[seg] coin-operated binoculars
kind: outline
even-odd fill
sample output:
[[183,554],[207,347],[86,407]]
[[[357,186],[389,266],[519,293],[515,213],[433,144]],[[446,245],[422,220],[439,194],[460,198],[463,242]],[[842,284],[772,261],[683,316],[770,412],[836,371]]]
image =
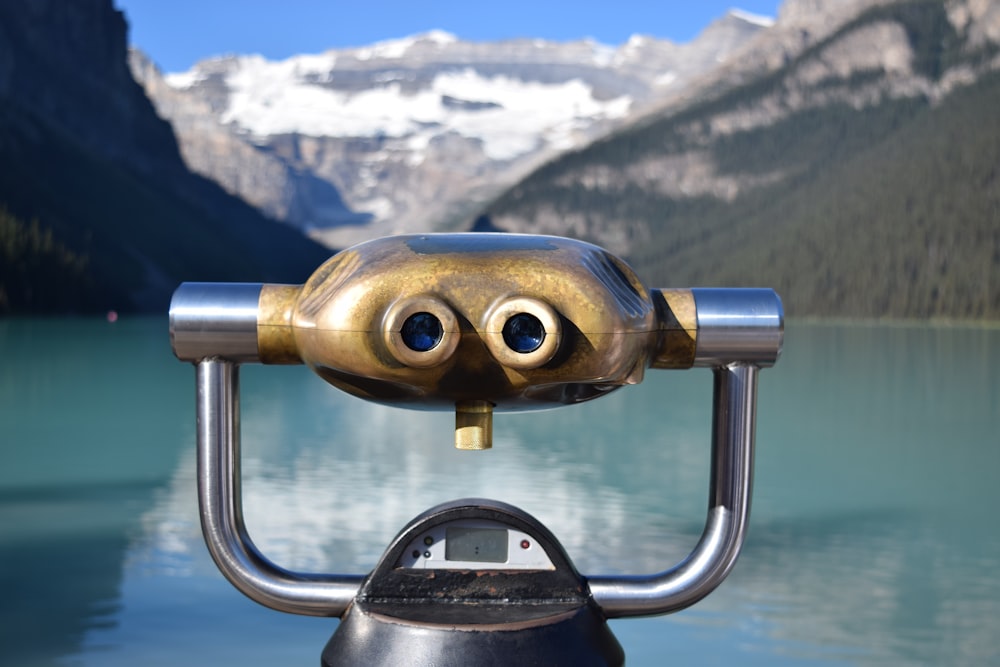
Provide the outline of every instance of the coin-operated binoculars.
[[[198,487],[203,533],[216,565],[238,589],[257,602],[280,611],[343,619],[321,655],[323,665],[619,665],[625,658],[605,619],[670,613],[694,604],[718,586],[734,566],[746,533],[751,494],[757,373],[778,360],[784,334],[780,299],[769,289],[646,289],[625,263],[596,246],[557,237],[492,234],[444,234],[390,237],[361,244],[333,256],[303,285],[185,283],[176,290],[170,307],[170,335],[175,356],[197,367]],[[580,404],[642,379],[645,369],[711,368],[714,374],[712,451],[708,519],[701,539],[687,559],[659,573],[625,576],[581,576],[548,528],[520,509],[489,499],[462,499],[429,509],[404,526],[370,574],[309,574],[284,570],[266,559],[250,541],[241,514],[239,441],[239,365],[248,363],[305,364],[331,385],[364,399],[401,407],[455,410],[455,446],[466,450],[491,448],[493,413]]]

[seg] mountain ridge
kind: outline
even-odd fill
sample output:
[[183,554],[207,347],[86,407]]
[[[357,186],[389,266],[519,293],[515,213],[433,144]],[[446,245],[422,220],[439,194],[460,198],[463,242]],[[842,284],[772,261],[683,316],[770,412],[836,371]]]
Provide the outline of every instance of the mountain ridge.
[[[192,176],[180,159],[187,142],[252,191],[269,191],[290,215],[323,215],[346,240],[402,231],[501,230],[574,236],[597,243],[626,258],[649,285],[767,285],[779,289],[792,316],[1000,319],[1000,130],[993,111],[1000,106],[1000,6],[989,0],[786,0],[775,23],[763,28],[729,14],[702,34],[709,42],[730,30],[750,32],[729,43],[726,57],[675,86],[679,71],[657,66],[653,56],[676,60],[679,46],[636,37],[613,51],[588,42],[573,43],[556,66],[538,68],[536,40],[514,40],[523,61],[489,52],[489,45],[463,44],[487,62],[480,71],[439,57],[455,40],[442,32],[331,54],[351,67],[330,70],[330,53],[276,64],[234,57],[218,59],[185,85],[199,88],[198,97],[169,85],[154,64],[133,49],[126,69],[124,21],[104,0],[82,0],[66,13],[52,13],[50,0],[21,4],[1,0],[0,13],[0,312],[47,307],[61,312],[164,307],[172,287],[181,279],[299,282],[330,253],[287,226],[267,220],[205,178]],[[344,138],[312,136],[293,126],[271,135],[237,112],[262,113],[256,74],[295,69],[294,94],[429,102],[422,115],[399,115],[397,129],[366,126]],[[509,112],[517,96],[540,91],[575,94],[578,105],[601,112],[554,117],[544,150],[517,154],[531,137],[510,135],[489,164],[468,161],[490,153],[481,119]],[[671,91],[618,118],[608,113],[645,86]],[[647,68],[631,78],[599,69],[618,55]],[[142,92],[154,97],[159,115],[187,125],[179,143]],[[289,81],[274,75],[262,93],[280,101]],[[421,211],[423,218],[392,217],[396,206]],[[423,60],[407,65],[398,58],[417,48]],[[576,134],[581,145],[552,140]],[[590,81],[576,76],[574,66],[592,73]],[[505,83],[504,98],[486,83]],[[457,117],[468,123],[463,129],[446,125]],[[244,94],[243,108],[230,102]]]
[[[761,29],[760,21],[728,15],[709,26],[698,39],[684,45],[637,36],[616,48],[585,40],[560,43],[525,38],[493,43],[464,42],[442,31],[273,62],[254,56],[229,56],[203,61],[186,73],[164,76],[135,55],[132,68],[163,116],[172,121],[188,165],[276,217],[311,230],[314,236],[337,246],[396,232],[458,229],[462,220],[502,189],[559,152],[591,141],[659,97],[668,97],[738,50],[741,44]],[[249,170],[232,167],[252,152]]]
[[[995,120],[997,73],[1000,69],[1000,11],[981,1],[870,3],[823,38],[813,40],[779,68],[733,86],[709,87],[707,94],[550,162],[486,207],[489,222],[508,231],[567,233],[605,245],[625,256],[646,279],[657,284],[765,284],[779,289],[790,312],[798,315],[1000,319],[1000,193],[996,181],[996,165],[1000,160],[1000,131]],[[943,132],[955,140],[950,144],[937,139]]]

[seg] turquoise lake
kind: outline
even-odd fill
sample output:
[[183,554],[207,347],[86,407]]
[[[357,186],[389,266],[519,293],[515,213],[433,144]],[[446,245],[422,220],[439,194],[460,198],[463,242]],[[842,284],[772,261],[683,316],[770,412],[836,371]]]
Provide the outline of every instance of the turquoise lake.
[[[1000,328],[801,323],[787,325],[783,357],[760,375],[756,470],[749,539],[732,575],[707,600],[672,616],[612,621],[630,665],[1000,665]],[[123,318],[114,324],[95,319],[0,320],[0,666],[316,665],[337,620],[290,616],[265,609],[243,597],[219,575],[201,539],[195,489],[194,369],[171,356],[165,318]],[[462,452],[451,447],[453,415],[383,408],[340,393],[301,367],[247,366],[243,371],[244,494],[248,529],[262,552],[282,566],[303,571],[365,573],[404,524],[428,506],[454,498],[483,495],[518,505],[551,527],[583,574],[650,573],[671,567],[690,551],[704,524],[708,492],[711,372],[649,371],[644,382],[591,403],[532,414],[496,415],[492,451]]]

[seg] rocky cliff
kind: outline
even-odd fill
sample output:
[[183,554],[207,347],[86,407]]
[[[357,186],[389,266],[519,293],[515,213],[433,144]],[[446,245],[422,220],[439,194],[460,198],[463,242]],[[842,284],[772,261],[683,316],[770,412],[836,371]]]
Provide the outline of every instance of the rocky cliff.
[[[182,162],[170,125],[159,118],[127,66],[126,21],[108,0],[0,0],[0,208],[4,218],[0,228],[0,311],[88,311],[108,308],[163,310],[176,283],[191,279],[248,280],[301,280],[328,253],[295,231],[265,218],[206,179],[191,174]],[[63,256],[58,270],[38,257]]]

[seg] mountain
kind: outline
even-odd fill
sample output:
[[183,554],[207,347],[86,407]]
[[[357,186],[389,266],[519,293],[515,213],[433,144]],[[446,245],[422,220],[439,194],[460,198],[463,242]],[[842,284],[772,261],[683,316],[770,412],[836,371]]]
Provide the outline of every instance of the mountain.
[[830,2],[787,0],[774,26],[753,39],[738,62],[713,74],[696,92],[630,126],[546,164],[486,207],[481,220],[506,231],[557,233],[591,240],[625,256],[648,282],[659,285],[767,285],[781,292],[790,315],[1000,319],[1000,23],[1000,4],[987,0]]
[[189,173],[182,160],[170,125],[160,118],[127,67],[126,22],[109,0],[31,0],[0,0],[0,312],[94,312],[108,309],[165,311],[171,292],[181,280],[232,280],[301,282],[330,253],[295,230],[267,218],[205,178]]
[[391,233],[452,229],[493,197],[554,155],[583,145],[658,104],[682,95],[689,85],[736,54],[768,22],[736,11],[716,21],[691,43],[679,44],[638,36],[615,48],[589,41],[558,43],[527,39],[488,43],[469,43],[440,31],[353,49],[341,49],[274,62],[255,56],[228,56],[199,62],[189,72],[164,75],[139,52],[133,52],[132,69],[163,117],[172,123],[188,166],[273,216],[310,231],[315,237],[335,246]]

